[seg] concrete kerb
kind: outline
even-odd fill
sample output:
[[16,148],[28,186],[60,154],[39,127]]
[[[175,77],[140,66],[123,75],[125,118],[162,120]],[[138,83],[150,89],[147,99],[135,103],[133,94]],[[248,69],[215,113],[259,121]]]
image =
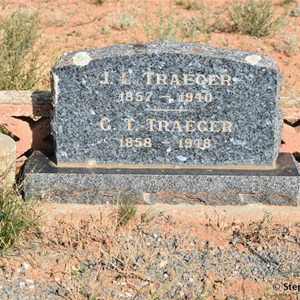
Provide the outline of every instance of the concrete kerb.
[[11,186],[15,183],[16,161],[16,144],[14,140],[10,137],[1,133],[0,134],[0,187],[7,187]]

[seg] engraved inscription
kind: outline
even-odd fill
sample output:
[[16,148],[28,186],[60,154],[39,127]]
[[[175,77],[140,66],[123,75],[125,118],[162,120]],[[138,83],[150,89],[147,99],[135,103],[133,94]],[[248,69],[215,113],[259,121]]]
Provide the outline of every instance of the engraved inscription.
[[111,131],[111,129],[110,120],[107,118],[102,118],[100,121],[100,126],[101,130],[106,131]]
[[[145,123],[137,127],[138,132],[142,125],[148,132],[157,132],[180,133],[182,132],[187,133],[197,132],[202,133],[212,133],[229,134],[233,132],[233,122],[221,120],[223,121],[209,120],[210,121],[200,120],[196,121],[190,120],[186,120],[182,121],[178,120],[165,120],[150,118],[145,120]],[[143,147],[148,148],[152,148],[152,141],[150,137],[146,138],[140,138],[124,137],[122,136],[119,142],[121,148],[130,148],[134,147],[139,148]],[[196,148],[204,150],[210,148],[212,144],[211,139],[201,139],[181,138],[177,147],[187,149],[192,148]],[[112,131],[111,119],[104,117],[100,121],[100,129],[104,131]],[[132,117],[124,119],[127,131],[133,131],[135,122]],[[170,141],[163,141],[162,144],[170,144]]]
[[[210,75],[201,74],[195,73],[197,74],[171,74],[157,73],[150,71],[143,73],[142,77],[145,81],[144,83],[147,85],[165,85],[188,86],[228,86],[232,85],[232,76],[228,74],[208,74]],[[129,86],[135,84],[131,80],[130,76],[130,72],[122,72],[120,78],[120,84]],[[104,72],[100,81],[100,84],[103,85],[110,84],[110,76],[109,72]]]
[[208,75],[200,74],[173,74],[169,75],[165,74],[155,73],[151,71],[147,71],[143,75],[146,79],[146,85],[167,85],[188,86],[192,86],[197,85],[201,86],[205,85],[212,86],[220,85],[222,86],[226,85],[228,86],[232,84],[232,75],[220,75],[212,74]]
[[133,139],[135,138],[129,138],[131,137],[126,138],[122,137],[120,140],[120,147],[124,147],[128,148],[135,147],[139,148],[143,147],[148,148],[152,147],[152,143],[151,138],[144,138],[146,139],[139,138]]
[[206,149],[211,147],[211,140],[209,139],[203,139],[205,140],[197,139],[191,139],[187,138],[185,139],[180,139],[179,143],[179,147],[181,148],[185,148],[186,149],[196,147],[194,148]]
[[129,92],[121,92],[120,95],[120,101],[123,102],[133,102],[131,101],[141,102],[145,101],[146,102],[150,102],[153,94],[152,92],[145,93],[145,94],[141,92],[135,92],[137,93]]
[[211,93],[199,93],[195,94],[191,93],[181,93],[180,96],[180,102],[191,102],[196,101],[201,102],[203,101],[208,102],[212,102],[213,100],[213,98]]
[[172,122],[165,120],[159,120],[152,118],[147,119],[149,131],[163,131],[172,133],[177,131],[178,132],[192,132],[196,131],[203,132],[222,132],[224,133],[229,132],[233,132],[233,124],[229,121],[213,121],[215,120],[207,121],[201,120],[197,121],[187,120],[180,122],[180,120],[175,120]]
[[[209,75],[191,73],[175,74],[156,73],[151,71],[144,72],[139,79],[144,80],[143,84],[148,91],[133,88],[135,82],[132,70],[121,72],[119,82],[120,86],[132,89],[120,91],[118,101],[124,105],[139,103],[144,106],[144,111],[156,113],[164,112],[173,113],[185,113],[189,111],[189,105],[199,105],[199,108],[216,100],[213,95],[213,86],[229,86],[233,84],[231,75],[227,74],[207,74]],[[159,142],[160,144],[177,149],[187,149],[209,150],[213,145],[213,140],[210,136],[217,133],[227,135],[232,133],[234,127],[231,121],[227,120],[197,120],[181,118],[170,119],[160,118],[157,115],[151,116],[146,115],[144,120],[141,120],[137,123],[133,116],[127,116],[127,118],[120,120],[119,124],[117,119],[113,121],[104,115],[100,120],[100,130],[106,132],[112,132],[119,127],[121,122],[124,124],[123,129],[130,133],[130,136],[122,136],[119,139],[119,147],[127,149],[149,148],[156,147],[152,135],[157,133],[186,134],[191,134],[191,137],[173,139],[172,142],[165,140]],[[204,86],[206,90],[178,92],[173,89],[172,93],[168,92],[163,92],[156,93],[150,90],[152,86],[165,86],[170,85],[176,88],[192,86]],[[100,85],[105,85],[112,84],[110,72],[104,72],[100,81]],[[142,137],[131,136],[139,132],[149,133],[151,136],[140,138]],[[202,134],[198,137],[194,134]],[[212,87],[207,91],[207,87]]]

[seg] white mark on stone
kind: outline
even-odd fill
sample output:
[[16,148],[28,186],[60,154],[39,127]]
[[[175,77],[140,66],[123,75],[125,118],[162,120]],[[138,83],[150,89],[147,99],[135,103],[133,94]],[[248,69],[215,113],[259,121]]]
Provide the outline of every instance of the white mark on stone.
[[84,52],[79,52],[74,55],[72,59],[73,59],[73,63],[78,66],[83,66],[88,65],[91,60],[91,58],[88,53]]
[[242,80],[236,77],[233,77],[232,80],[234,82],[240,82]]
[[54,94],[54,102],[53,106],[56,106],[57,101],[58,103],[59,86],[58,88],[59,77],[54,73],[52,73],[53,78],[54,90],[55,91]]
[[250,55],[245,58],[246,62],[252,65],[256,65],[257,64],[261,61],[262,57],[258,55]]
[[89,166],[93,166],[97,164],[96,160],[92,159],[91,159],[87,161],[87,163]]
[[189,158],[182,156],[177,156],[177,159],[184,162],[185,161]]

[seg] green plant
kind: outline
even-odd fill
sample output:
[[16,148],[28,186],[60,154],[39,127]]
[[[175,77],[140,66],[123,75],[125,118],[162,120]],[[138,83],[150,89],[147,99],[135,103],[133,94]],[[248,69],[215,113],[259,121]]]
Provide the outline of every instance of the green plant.
[[243,0],[242,2],[234,1],[232,5],[228,10],[228,16],[232,23],[232,30],[241,33],[258,37],[262,37],[269,36],[276,33],[282,24],[284,19],[284,16],[275,17],[274,8],[271,0]]
[[279,6],[284,6],[289,5],[296,2],[296,0],[283,0],[280,2],[276,4]]
[[211,10],[207,7],[203,5],[201,9],[200,10],[200,14],[194,16],[186,21],[183,27],[182,31],[184,36],[189,37],[193,37],[198,33],[209,35],[220,27],[220,21],[219,14],[213,14]]
[[20,191],[21,187],[13,188],[3,188],[3,186],[0,190],[0,253],[3,254],[14,246],[24,232],[28,231],[32,229],[38,225],[41,215],[36,208],[37,203],[34,201],[29,201],[25,202],[20,195]]
[[183,0],[175,0],[175,5],[182,6],[184,6],[185,1]]
[[178,0],[175,2],[177,6],[178,5],[182,6],[186,9],[191,10],[200,10],[202,8],[203,4],[203,0]]
[[8,4],[6,0],[1,0],[1,4],[3,10],[4,9],[6,8]]
[[299,49],[299,43],[297,35],[288,35],[285,39],[284,41],[285,45],[285,51],[284,51],[287,56],[290,57],[298,53]]
[[274,47],[276,51],[283,53],[289,57],[291,57],[298,53],[299,49],[299,42],[296,30],[296,27],[293,26],[291,29],[291,33],[289,35],[285,35],[283,39],[274,44]]
[[40,78],[39,74],[40,66],[38,66],[38,51],[32,49],[38,37],[38,13],[33,14],[23,13],[19,11],[15,11],[9,16],[3,19],[0,25],[0,31],[2,32],[0,40],[0,89],[6,90],[7,89],[30,89],[34,87]]
[[112,20],[112,25],[110,26],[114,29],[121,30],[126,30],[135,26],[136,26],[136,23],[135,18],[137,14],[137,12],[131,8],[129,7],[124,8],[126,9],[122,9],[120,5],[120,2],[117,3],[117,13],[112,13],[107,17]]
[[290,13],[290,16],[295,17],[299,17],[300,15],[300,4],[295,4]]
[[137,210],[136,200],[133,198],[129,196],[124,196],[122,199],[117,202],[117,225],[123,226],[124,225],[128,224],[130,220],[131,220],[136,216]]
[[104,4],[105,0],[96,0],[96,3],[100,5]]
[[[171,4],[170,3],[167,13],[164,12],[161,5],[159,5],[157,12],[155,20],[149,18],[148,14],[146,14],[144,25],[144,31],[148,41],[153,40],[175,40],[177,39],[182,21],[181,19],[175,19],[173,11]],[[158,21],[156,21],[157,19],[158,17]]]
[[159,24],[155,31],[156,36],[158,40],[175,40],[177,37],[177,32],[180,21],[176,21],[174,17],[173,11],[171,5],[170,5],[168,10],[168,14],[164,15],[161,7],[159,7],[158,14],[159,20]]
[[4,125],[0,124],[0,133],[2,133],[9,136],[13,138],[15,136],[8,130],[7,129]]

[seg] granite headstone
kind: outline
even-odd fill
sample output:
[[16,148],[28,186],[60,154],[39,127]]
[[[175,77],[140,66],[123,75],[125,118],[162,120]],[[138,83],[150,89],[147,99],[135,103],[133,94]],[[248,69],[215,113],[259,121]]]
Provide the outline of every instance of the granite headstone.
[[52,128],[56,146],[54,160],[36,151],[28,160],[24,170],[29,183],[25,189],[26,197],[37,194],[51,202],[102,203],[113,203],[125,194],[134,195],[145,203],[163,202],[168,203],[199,203],[212,205],[260,203],[283,205],[300,205],[300,169],[290,153],[279,153],[283,120],[279,104],[280,74],[276,65],[270,57],[260,54],[242,51],[221,49],[191,43],[155,42],[145,44],[116,45],[102,49],[70,52],[62,56],[52,69],[53,116]]
[[154,42],[146,44],[116,45],[101,49],[71,52],[62,56],[52,69],[52,82],[54,98],[54,116],[52,124],[53,132],[56,142],[56,155],[58,166],[66,164],[127,166],[133,165],[147,167],[190,166],[194,167],[207,166],[232,166],[273,167],[278,156],[281,138],[282,118],[279,105],[280,73],[274,61],[268,56],[242,51],[214,48],[192,43],[162,42]]

